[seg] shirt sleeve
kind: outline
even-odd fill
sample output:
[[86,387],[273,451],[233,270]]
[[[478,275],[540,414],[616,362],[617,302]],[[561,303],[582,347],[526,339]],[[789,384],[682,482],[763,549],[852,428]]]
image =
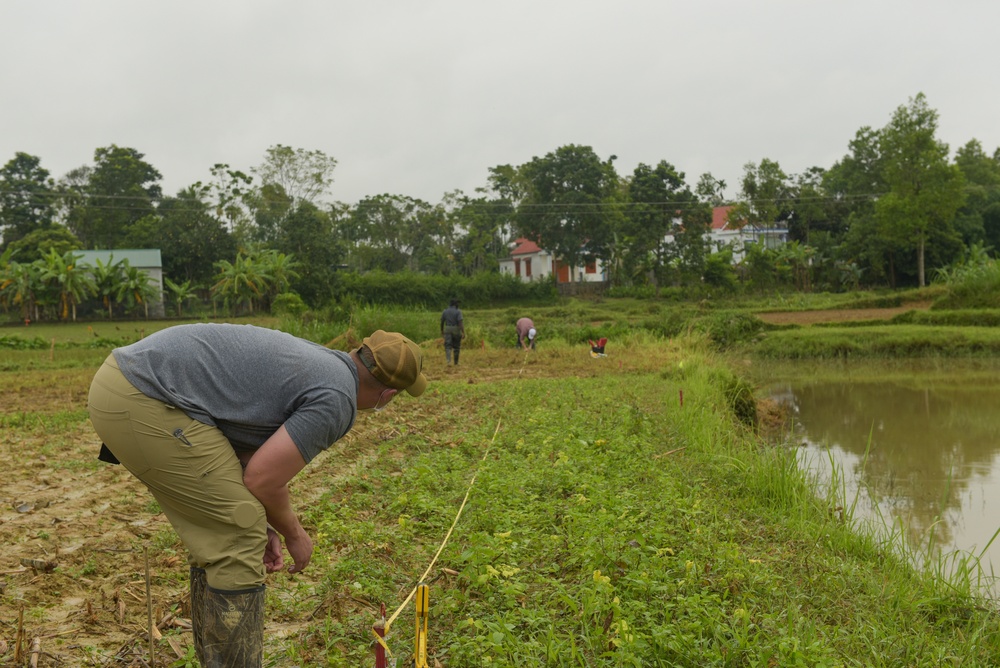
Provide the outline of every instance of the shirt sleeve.
[[356,417],[356,403],[340,391],[326,390],[314,397],[308,397],[292,414],[284,424],[293,441],[307,463],[342,437],[352,428]]

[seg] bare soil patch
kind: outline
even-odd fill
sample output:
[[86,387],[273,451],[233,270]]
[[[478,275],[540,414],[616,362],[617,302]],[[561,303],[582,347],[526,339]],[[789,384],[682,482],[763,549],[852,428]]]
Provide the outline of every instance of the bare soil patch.
[[881,320],[888,320],[895,316],[908,311],[929,309],[931,302],[910,303],[899,307],[860,309],[834,309],[807,311],[794,311],[759,313],[755,315],[760,319],[771,324],[786,324],[809,325],[819,323],[830,323],[854,321]]

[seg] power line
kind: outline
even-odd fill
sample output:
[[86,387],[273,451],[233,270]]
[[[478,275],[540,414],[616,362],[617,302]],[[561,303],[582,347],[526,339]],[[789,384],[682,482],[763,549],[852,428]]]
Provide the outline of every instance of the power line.
[[[160,207],[165,201],[198,203],[197,207],[171,207],[171,213],[214,213],[221,205],[196,198],[165,197],[154,197],[131,195],[110,195],[83,193],[34,192],[20,202],[29,203],[33,198],[48,199],[54,203],[73,198],[91,201],[83,206],[91,210],[129,212],[158,212]],[[605,210],[628,210],[643,207],[661,207],[684,211],[705,206],[706,202],[696,200],[565,202],[523,202],[515,203],[503,201],[473,202],[466,203],[480,208],[508,210],[512,213],[550,210],[555,209],[570,212],[591,212]],[[787,204],[840,202],[845,203],[877,199],[886,193],[863,193],[781,198],[760,198],[725,200],[720,206],[776,204]],[[111,204],[98,204],[92,202],[111,200]],[[459,205],[449,212],[461,211],[463,207]],[[76,208],[71,205],[66,206],[70,209]]]

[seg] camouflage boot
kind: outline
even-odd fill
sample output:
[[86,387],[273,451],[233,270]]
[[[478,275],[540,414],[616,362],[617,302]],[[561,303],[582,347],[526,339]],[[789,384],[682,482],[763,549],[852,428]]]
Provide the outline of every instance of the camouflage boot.
[[265,585],[254,588],[236,591],[217,590],[207,585],[205,594],[203,642],[205,658],[202,662],[203,668],[258,668],[262,667],[264,618]]
[[205,593],[207,587],[206,570],[191,566],[190,571],[190,614],[196,654],[199,661],[204,665],[204,633],[203,629],[204,619]]

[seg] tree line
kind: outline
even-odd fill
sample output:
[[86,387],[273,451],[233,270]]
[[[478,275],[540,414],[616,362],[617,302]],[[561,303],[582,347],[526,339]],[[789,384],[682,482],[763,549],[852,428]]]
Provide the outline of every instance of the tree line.
[[[516,237],[530,238],[571,266],[602,260],[612,285],[621,290],[674,287],[683,290],[845,289],[923,285],[939,270],[960,262],[976,249],[992,257],[1000,246],[1000,147],[990,154],[973,138],[954,153],[937,137],[938,115],[921,93],[896,109],[883,128],[862,127],[848,143],[847,155],[832,165],[788,175],[774,159],[746,163],[735,199],[725,197],[727,185],[706,172],[693,184],[670,161],[639,165],[628,175],[617,174],[614,154],[602,159],[590,146],[570,144],[519,165],[489,166],[486,182],[472,194],[454,190],[434,204],[402,194],[373,194],[353,204],[329,201],[337,160],[320,152],[277,145],[267,149],[261,164],[245,172],[221,163],[210,168],[211,179],[189,185],[172,196],[162,193],[160,172],[136,149],[113,145],[96,149],[93,162],[54,180],[37,156],[19,152],[0,169],[1,298],[11,306],[11,266],[49,265],[77,249],[160,248],[167,283],[206,297],[213,295],[235,309],[265,308],[277,294],[293,294],[313,308],[330,302],[343,275],[376,271],[466,277],[495,272]],[[729,226],[787,230],[789,243],[779,247],[711,248],[708,233],[714,207],[729,205]]]

